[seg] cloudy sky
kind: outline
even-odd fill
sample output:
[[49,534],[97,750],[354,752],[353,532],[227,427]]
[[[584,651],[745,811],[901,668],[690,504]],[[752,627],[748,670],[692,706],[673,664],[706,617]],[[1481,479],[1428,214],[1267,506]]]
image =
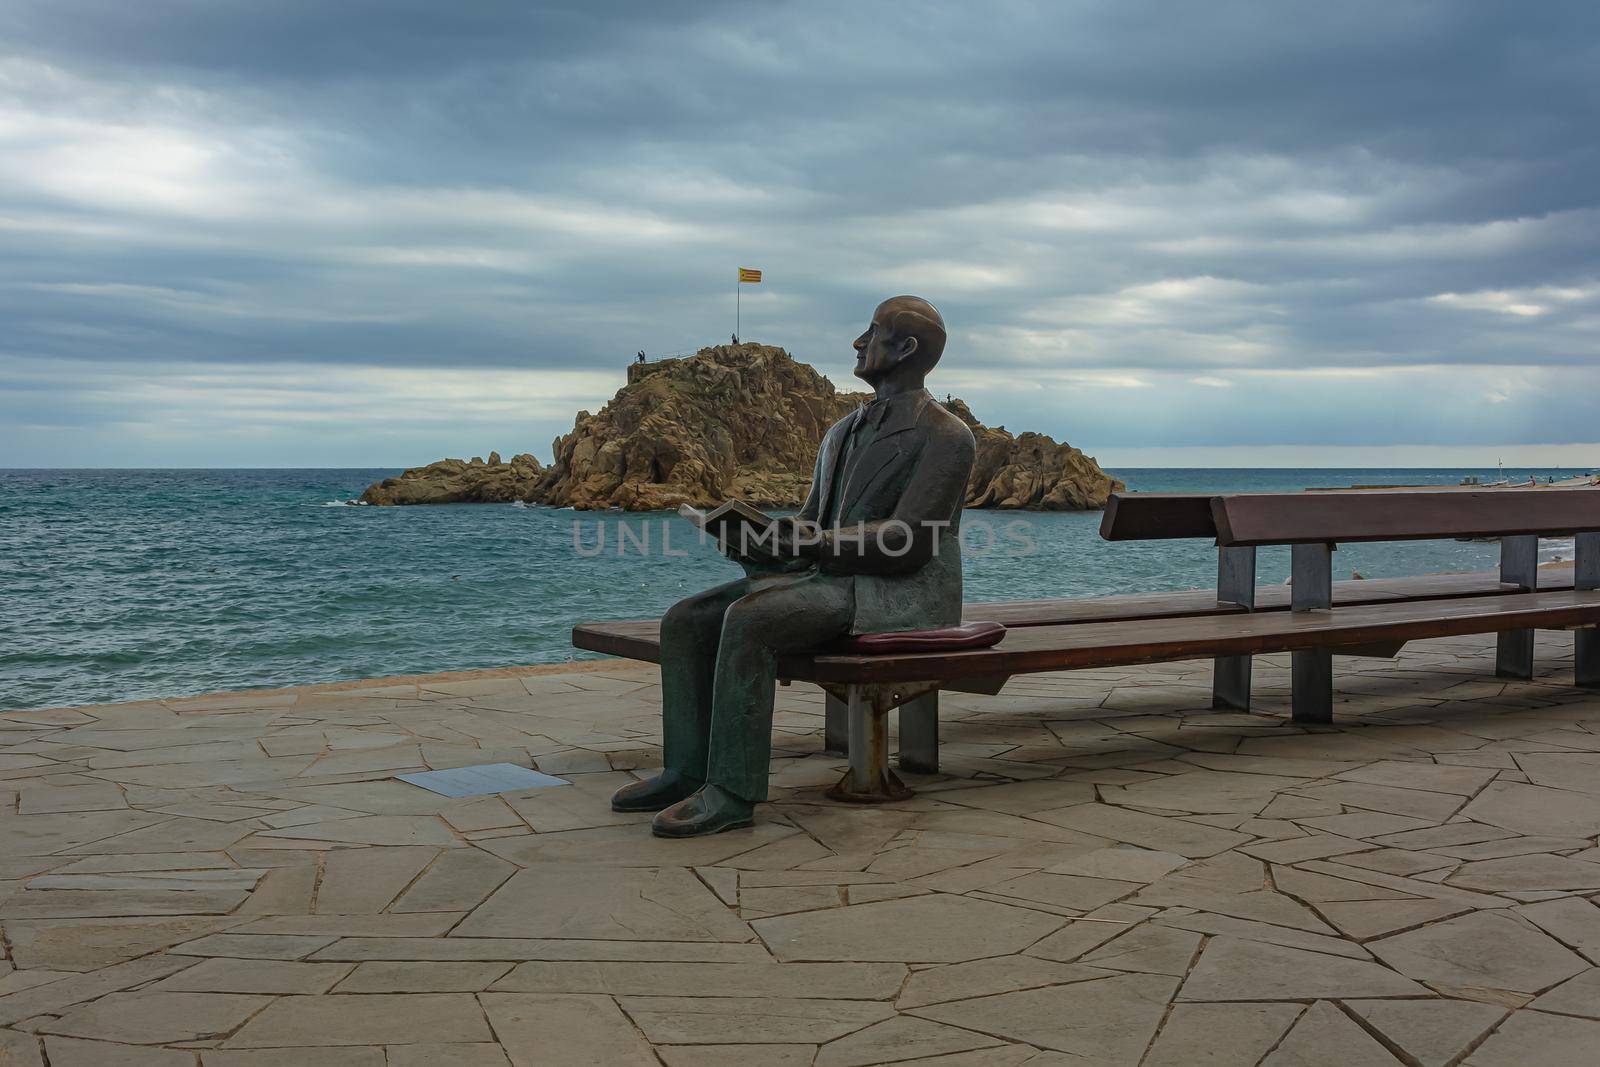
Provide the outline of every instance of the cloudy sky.
[[745,289],[743,337],[778,344],[847,384],[851,341],[880,297],[910,291],[938,303],[953,331],[934,389],[964,395],[984,421],[1063,436],[1112,465],[1600,463],[1600,5],[1582,2],[1143,3],[1136,0],[958,3],[449,3],[444,0],[0,0],[0,466],[390,466],[497,450],[548,453],[550,439],[617,389],[633,352],[684,353],[732,333],[736,266],[763,267],[767,282]]

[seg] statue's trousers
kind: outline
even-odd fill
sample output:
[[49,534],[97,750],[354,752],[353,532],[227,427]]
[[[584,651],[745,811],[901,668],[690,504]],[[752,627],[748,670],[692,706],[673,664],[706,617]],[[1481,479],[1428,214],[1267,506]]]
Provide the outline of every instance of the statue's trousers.
[[750,802],[766,801],[778,653],[815,649],[848,632],[854,615],[852,579],[811,572],[802,575],[741,579],[686,598],[668,611],[660,626],[665,767],[694,780],[710,782]]

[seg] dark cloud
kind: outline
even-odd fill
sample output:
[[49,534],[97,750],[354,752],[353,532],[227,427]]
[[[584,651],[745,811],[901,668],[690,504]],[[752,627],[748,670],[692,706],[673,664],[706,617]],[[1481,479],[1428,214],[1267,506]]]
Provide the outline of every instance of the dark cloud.
[[[0,9],[0,366],[14,429],[0,432],[0,463],[96,418],[132,439],[183,422],[215,370],[246,454],[263,463],[309,439],[346,447],[315,415],[294,435],[294,406],[338,405],[314,387],[261,388],[271,413],[242,397],[298,367],[330,368],[326,387],[408,391],[428,372],[492,390],[496,371],[568,373],[558,400],[602,401],[628,352],[679,352],[727,336],[735,265],[765,266],[769,282],[746,292],[746,334],[785,345],[840,377],[858,318],[886,291],[920,291],[939,302],[955,331],[947,375],[1005,419],[1112,445],[1597,440],[1586,409],[1600,329],[1600,9],[1591,4],[1323,3],[674,4],[358,2],[47,2]],[[455,421],[408,400],[408,418],[437,427],[365,438],[410,451],[486,430],[544,440],[566,420],[556,411],[471,417],[463,394]],[[181,383],[146,394],[127,381]]]

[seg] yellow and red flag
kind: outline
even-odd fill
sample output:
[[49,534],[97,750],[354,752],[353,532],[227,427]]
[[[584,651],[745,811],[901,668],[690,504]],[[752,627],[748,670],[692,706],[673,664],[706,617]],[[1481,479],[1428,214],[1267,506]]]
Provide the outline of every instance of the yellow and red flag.
[[738,271],[738,279],[740,283],[746,283],[759,284],[762,279],[762,271],[759,269],[755,269],[740,267]]

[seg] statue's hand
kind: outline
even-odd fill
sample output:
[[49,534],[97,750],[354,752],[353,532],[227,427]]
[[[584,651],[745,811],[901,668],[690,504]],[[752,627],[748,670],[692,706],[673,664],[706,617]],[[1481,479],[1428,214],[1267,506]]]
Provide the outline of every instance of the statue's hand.
[[776,520],[777,531],[775,555],[787,559],[813,561],[820,557],[824,540],[824,531],[814,522],[790,516]]

